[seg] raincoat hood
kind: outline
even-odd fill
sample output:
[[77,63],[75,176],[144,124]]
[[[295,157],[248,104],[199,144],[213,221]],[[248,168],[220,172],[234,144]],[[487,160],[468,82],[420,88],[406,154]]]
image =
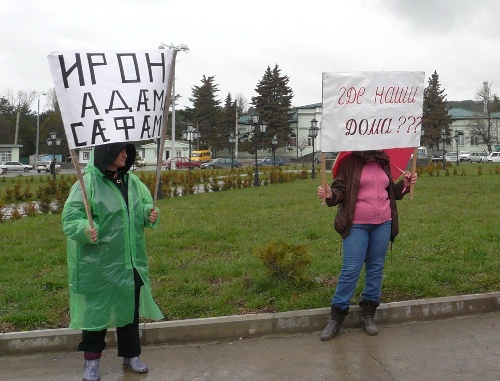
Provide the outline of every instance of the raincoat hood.
[[131,168],[135,161],[136,157],[136,149],[134,145],[130,143],[124,142],[119,142],[115,143],[112,143],[96,146],[93,153],[93,164],[104,174],[108,168],[114,161],[121,151],[125,148],[127,153],[127,157],[126,162],[124,167],[119,168],[119,172],[125,173]]

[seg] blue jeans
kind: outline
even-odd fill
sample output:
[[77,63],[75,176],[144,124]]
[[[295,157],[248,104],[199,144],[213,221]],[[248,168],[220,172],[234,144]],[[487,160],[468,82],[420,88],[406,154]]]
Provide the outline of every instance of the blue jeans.
[[362,300],[374,302],[379,302],[381,293],[383,271],[386,254],[390,239],[392,221],[389,221],[381,224],[353,224],[349,234],[343,241],[343,262],[341,271],[337,285],[335,294],[332,299],[331,304],[338,307],[343,310],[348,309],[352,297],[355,291],[358,280],[362,269],[363,263],[365,263],[365,283],[362,295]]

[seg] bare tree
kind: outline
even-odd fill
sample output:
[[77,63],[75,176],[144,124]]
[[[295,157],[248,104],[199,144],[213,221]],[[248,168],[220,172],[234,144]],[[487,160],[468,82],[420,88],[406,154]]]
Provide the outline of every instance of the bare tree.
[[57,97],[55,91],[55,89],[51,89],[46,92],[46,107],[47,111],[51,110],[52,111],[58,111],[59,107]]
[[302,138],[299,142],[298,147],[300,151],[302,157],[302,152],[308,145],[308,139],[306,138]]
[[236,102],[238,115],[241,115],[247,111],[248,103],[247,99],[240,93],[238,93],[235,100]]
[[491,83],[485,81],[480,89],[476,92],[476,98],[482,102],[483,106],[483,113],[477,113],[475,118],[470,121],[467,125],[469,127],[471,135],[471,140],[475,139],[474,144],[485,144],[487,147],[489,152],[492,152],[492,147],[497,135],[498,123],[493,123],[492,112],[495,104],[494,100],[498,97],[491,92]]
[[24,109],[30,109],[30,106],[37,97],[37,93],[33,91],[31,92],[27,92],[20,90],[15,93],[12,89],[8,89],[5,97],[9,102],[15,109],[15,111],[20,111]]

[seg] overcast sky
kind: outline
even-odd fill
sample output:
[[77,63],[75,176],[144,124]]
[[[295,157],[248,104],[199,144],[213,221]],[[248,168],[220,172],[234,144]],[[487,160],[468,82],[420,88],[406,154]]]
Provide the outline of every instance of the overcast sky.
[[491,83],[493,93],[500,94],[500,0],[352,0],[348,1],[330,0],[255,0],[248,2],[221,0],[49,0],[0,0],[0,96],[12,91],[45,91],[53,87],[46,56],[52,51],[90,49],[156,49],[160,43],[187,44],[191,52],[177,54],[176,75],[176,93],[181,95],[178,108],[191,105],[192,87],[200,85],[203,75],[214,76],[219,89],[218,96],[222,103],[229,92],[234,99],[239,93],[249,101],[268,66],[278,65],[283,74],[290,78],[289,86],[294,90],[293,106],[298,106],[321,102],[322,72],[382,71],[425,71],[425,85],[436,70],[448,100],[474,99],[484,80]]

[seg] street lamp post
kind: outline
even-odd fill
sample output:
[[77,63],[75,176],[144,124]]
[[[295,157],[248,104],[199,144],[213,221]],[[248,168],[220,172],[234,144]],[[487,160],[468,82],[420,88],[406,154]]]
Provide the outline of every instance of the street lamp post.
[[255,161],[254,185],[255,187],[260,185],[258,168],[257,151],[257,145],[259,132],[258,127],[260,128],[260,134],[264,134],[268,125],[262,120],[260,120],[260,113],[254,112],[249,120],[245,125],[246,132],[249,137],[251,133],[253,133]]
[[456,130],[455,133],[454,137],[456,144],[457,163],[457,166],[459,166],[459,162],[460,162],[458,154],[459,135],[458,130]]
[[196,129],[194,127],[191,123],[187,125],[187,129],[182,132],[183,139],[188,141],[189,143],[189,170],[193,169],[192,168],[191,163],[191,149],[192,141],[197,140],[198,138],[198,133]]
[[[56,160],[55,153],[55,147],[56,145],[59,146],[61,145],[61,139],[57,138],[57,134],[55,132],[51,132],[50,134],[50,138],[46,140],[48,146],[53,148],[52,149],[53,158],[54,162]],[[57,180],[56,179],[56,169],[54,165],[54,168],[52,172],[53,177],[53,181]]]
[[445,147],[445,143],[447,136],[446,130],[447,129],[443,128],[441,130],[441,138],[443,145],[443,154],[442,165],[442,169],[445,170],[446,168]]
[[271,140],[272,146],[272,151],[273,167],[275,166],[275,146],[276,146],[278,142],[277,137],[277,135],[274,135],[272,141]]
[[[175,114],[175,72],[172,81],[172,97],[171,101],[172,111],[172,135],[171,139],[172,143],[172,154],[171,169],[175,169],[175,162],[174,158],[176,157],[175,146],[175,129],[176,125]],[[172,44],[168,45],[161,43],[158,49],[163,49],[167,48],[172,49],[176,52],[182,51],[187,53],[191,49],[185,44],[181,44],[177,46]]]
[[295,141],[296,149],[296,158],[298,161],[299,157],[299,129],[298,124],[297,122],[296,133],[296,137]]
[[312,149],[313,153],[312,158],[312,167],[311,178],[315,180],[315,144],[314,146],[315,139],[318,135],[319,128],[317,126],[317,120],[314,118],[310,121],[311,125],[309,129],[309,135],[308,135],[312,140]]
[[231,170],[233,167],[233,161],[235,148],[233,148],[233,144],[235,144],[236,140],[236,139],[233,133],[231,133],[229,137],[229,141],[230,145],[229,150],[230,148],[231,164]]
[[40,106],[40,95],[44,96],[47,94],[44,92],[40,93],[37,93],[37,98],[38,96],[37,103],[37,116],[36,135],[36,145],[35,162],[39,160],[39,132],[40,126],[39,126]]

